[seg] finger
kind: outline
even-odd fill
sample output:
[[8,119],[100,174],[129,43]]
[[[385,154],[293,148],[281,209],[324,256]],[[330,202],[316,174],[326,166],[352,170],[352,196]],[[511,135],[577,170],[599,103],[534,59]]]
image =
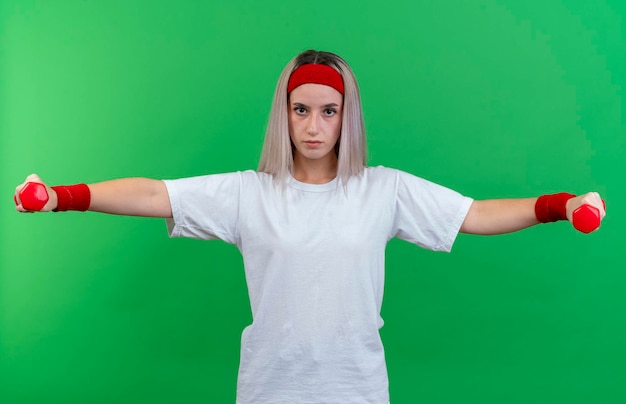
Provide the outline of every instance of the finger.
[[31,174],[26,177],[25,181],[18,185],[15,189],[15,197],[19,202],[20,200],[20,193],[27,183],[32,182],[38,182],[43,183],[41,179],[38,175],[34,174]]
[[25,182],[36,182],[43,183],[43,182],[40,177],[36,174],[33,173],[33,174],[28,175]]
[[604,200],[603,200],[598,192],[591,192],[590,195],[590,201],[589,203],[593,206],[597,208],[600,214],[600,219],[603,219],[606,214],[606,206]]
[[21,206],[21,202],[20,193],[23,188],[26,184],[27,183],[22,183],[16,187],[14,195],[14,198],[13,198],[16,205],[17,206]]
[[26,182],[24,182],[22,183],[17,186],[16,185],[15,192],[16,194],[20,194],[19,193],[26,184]]
[[[16,210],[23,213],[34,212],[30,209],[26,209],[23,205],[22,199],[22,195],[26,187],[31,183],[34,185],[37,184],[37,188],[42,186],[47,188],[41,179],[37,174],[31,174],[26,177],[24,182],[16,187],[16,190],[13,198],[16,205]],[[47,189],[46,191],[46,199],[48,198]],[[38,208],[34,210],[39,210]]]
[[20,204],[16,206],[16,211],[20,212],[21,213],[35,213],[32,211],[27,210]]
[[604,215],[605,209],[604,202],[600,196],[598,192],[590,192],[583,195],[580,200],[580,204],[582,205],[586,204],[596,208]]

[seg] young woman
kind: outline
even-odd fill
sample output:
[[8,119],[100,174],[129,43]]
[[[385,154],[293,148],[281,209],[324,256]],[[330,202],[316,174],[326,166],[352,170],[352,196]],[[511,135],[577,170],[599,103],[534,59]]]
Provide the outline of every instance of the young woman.
[[[388,403],[389,397],[384,353],[379,334],[384,275],[384,252],[387,242],[394,236],[433,250],[449,251],[458,233],[493,234],[512,232],[540,223],[571,218],[575,209],[585,204],[596,208],[602,218],[606,214],[598,193],[577,196],[562,193],[538,198],[475,201],[456,192],[401,171],[382,167],[366,167],[366,147],[359,92],[353,72],[343,59],[329,52],[307,51],[294,58],[283,71],[278,82],[258,170],[163,181],[140,178],[130,178],[85,185],[46,188],[49,199],[41,211],[90,210],[106,213],[167,218],[170,236],[223,240],[237,245],[243,256],[254,322],[243,331],[237,397],[237,403]],[[34,174],[16,188],[17,211],[25,212],[19,193],[27,182],[42,183]]]

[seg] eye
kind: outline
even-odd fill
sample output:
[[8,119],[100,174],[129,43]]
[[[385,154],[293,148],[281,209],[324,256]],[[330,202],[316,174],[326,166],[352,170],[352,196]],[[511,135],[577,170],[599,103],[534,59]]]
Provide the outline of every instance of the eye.
[[306,114],[307,111],[306,108],[299,106],[298,106],[293,109],[295,113],[299,115],[302,115]]
[[324,110],[324,115],[328,117],[331,117],[335,115],[336,114],[336,110],[331,108],[327,108],[329,109]]

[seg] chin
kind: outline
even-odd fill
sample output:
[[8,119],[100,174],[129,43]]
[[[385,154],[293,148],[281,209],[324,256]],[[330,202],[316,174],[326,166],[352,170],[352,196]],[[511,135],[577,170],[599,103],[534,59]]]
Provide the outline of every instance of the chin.
[[322,159],[327,157],[329,153],[329,151],[314,151],[316,152],[311,152],[301,153],[304,158],[311,160],[317,160]]

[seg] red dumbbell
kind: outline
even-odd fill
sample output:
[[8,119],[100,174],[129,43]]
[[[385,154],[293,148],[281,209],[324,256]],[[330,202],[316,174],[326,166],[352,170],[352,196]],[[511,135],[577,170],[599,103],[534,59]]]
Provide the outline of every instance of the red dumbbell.
[[[601,219],[599,209],[587,204],[585,204],[575,209],[572,215],[572,223],[575,228],[583,233],[587,234],[597,229],[600,225]],[[603,202],[606,211],[606,205],[603,200]]]
[[[28,182],[18,193],[22,205],[26,210],[33,211],[40,211],[45,206],[49,199],[49,197],[45,185],[41,183],[32,182]],[[17,198],[13,197],[16,204],[18,204]]]

